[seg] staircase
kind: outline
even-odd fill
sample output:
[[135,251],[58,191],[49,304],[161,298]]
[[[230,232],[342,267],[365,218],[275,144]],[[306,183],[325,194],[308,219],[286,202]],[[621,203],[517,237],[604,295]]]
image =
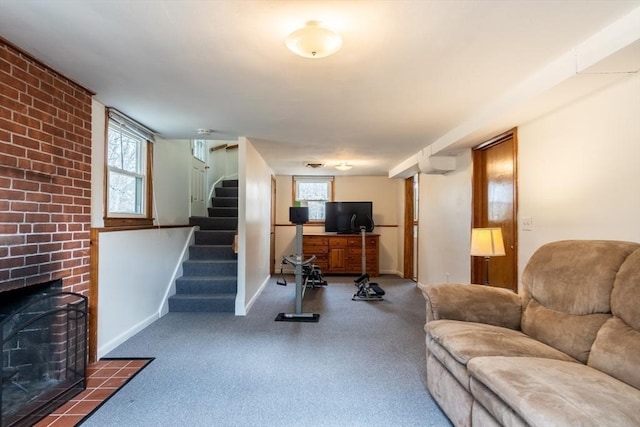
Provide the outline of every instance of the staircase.
[[189,247],[189,259],[183,263],[183,276],[176,279],[176,294],[169,298],[169,312],[234,312],[237,287],[237,257],[232,248],[233,241],[238,222],[238,180],[224,180],[221,187],[215,187],[215,195],[212,199],[212,207],[208,208],[208,217],[191,217],[189,223],[200,228],[195,231],[195,244]]

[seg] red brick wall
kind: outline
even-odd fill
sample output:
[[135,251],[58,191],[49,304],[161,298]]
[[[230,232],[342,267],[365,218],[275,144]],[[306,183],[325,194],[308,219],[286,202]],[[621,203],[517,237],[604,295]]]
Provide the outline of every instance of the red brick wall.
[[0,39],[0,291],[23,287],[61,278],[63,289],[88,295],[89,287],[89,253],[91,178],[91,103],[92,93],[42,64]]

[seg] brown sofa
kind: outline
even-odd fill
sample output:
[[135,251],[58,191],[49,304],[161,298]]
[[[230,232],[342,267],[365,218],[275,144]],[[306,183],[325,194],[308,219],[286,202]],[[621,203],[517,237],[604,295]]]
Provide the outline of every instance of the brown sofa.
[[455,426],[640,426],[640,244],[630,242],[573,240],[545,244],[533,254],[523,273],[519,294],[503,289],[467,284],[419,285],[426,299],[427,388]]

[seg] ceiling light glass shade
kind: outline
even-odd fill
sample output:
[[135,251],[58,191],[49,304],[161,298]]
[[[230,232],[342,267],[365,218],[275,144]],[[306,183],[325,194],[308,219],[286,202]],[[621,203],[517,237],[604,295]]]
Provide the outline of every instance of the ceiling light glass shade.
[[289,49],[298,55],[307,58],[314,58],[314,59],[326,57],[338,51],[342,45],[342,40],[339,34],[323,26],[317,21],[310,21],[306,23],[305,27],[295,31],[288,36],[286,40],[286,44]]
[[352,169],[352,165],[349,164],[345,162],[341,162],[339,165],[335,166],[335,168],[342,171],[346,171]]

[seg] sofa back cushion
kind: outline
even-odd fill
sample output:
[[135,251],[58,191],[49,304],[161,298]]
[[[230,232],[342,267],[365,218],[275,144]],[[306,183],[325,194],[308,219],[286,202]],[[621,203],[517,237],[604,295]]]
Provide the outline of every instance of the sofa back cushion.
[[523,272],[521,292],[524,307],[521,326],[524,333],[558,349],[585,363],[588,359],[590,350],[599,329],[611,316],[611,294],[616,276],[620,268],[630,254],[640,247],[639,243],[611,241],[569,240],[546,244],[537,250],[532,256]]
[[629,256],[619,270],[613,287],[611,299],[611,308],[614,317],[607,321],[598,333],[592,348],[588,361],[588,365],[600,370],[640,390],[640,248]]

